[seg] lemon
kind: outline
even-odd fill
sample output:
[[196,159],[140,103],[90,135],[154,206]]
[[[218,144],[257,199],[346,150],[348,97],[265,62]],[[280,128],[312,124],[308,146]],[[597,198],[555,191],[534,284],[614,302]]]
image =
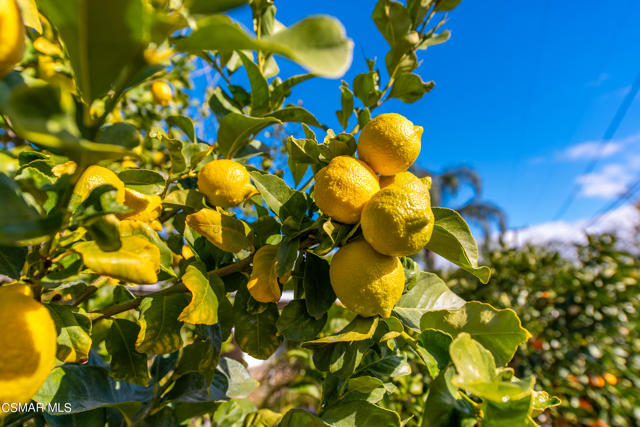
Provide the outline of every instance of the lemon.
[[434,216],[432,212],[429,194],[425,192],[418,192],[406,187],[398,186],[390,186],[379,191],[365,206],[362,213],[361,225],[364,237],[375,250],[385,255],[404,256],[416,253],[429,242],[434,226]]
[[110,185],[116,188],[117,192],[116,197],[116,202],[123,203],[125,199],[125,186],[124,184],[113,171],[101,166],[93,165],[86,169],[80,177],[74,190],[74,194],[84,200],[90,195],[91,191],[100,186],[105,185]]
[[166,106],[173,97],[172,89],[165,81],[157,80],[152,83],[151,89],[153,97],[155,103],[164,106]]
[[350,310],[362,316],[367,317],[379,315],[388,319],[394,306],[400,298],[404,289],[405,277],[402,265],[398,258],[384,255],[377,252],[364,240],[358,240],[344,246],[338,250],[331,261],[330,268],[330,281],[335,293],[344,306]]
[[251,183],[249,174],[246,168],[241,164],[232,160],[224,159],[210,161],[199,171],[197,184],[200,191],[205,194],[209,202],[213,205],[228,208],[237,206],[248,198],[257,193],[257,191]]
[[0,289],[0,323],[4,329],[0,337],[0,406],[5,403],[27,403],[39,389],[49,375],[54,366],[56,349],[56,328],[48,310],[41,304],[17,290],[18,285]]
[[419,178],[410,172],[406,171],[390,176],[380,176],[380,189],[385,188],[391,185],[411,188],[412,190],[420,192],[427,192],[431,187],[431,183],[432,181],[430,177]]
[[367,163],[380,175],[389,176],[407,170],[415,161],[420,153],[421,137],[424,128],[418,126],[414,126],[412,122],[397,113],[388,113],[377,116],[365,125],[360,134],[357,146],[358,157]]
[[148,195],[126,188],[125,191],[125,196],[124,205],[132,211],[118,215],[120,219],[135,220],[141,221],[150,225],[154,230],[158,231],[162,229],[162,226],[158,220],[159,217],[162,212],[162,199],[156,195]]
[[317,205],[326,215],[342,223],[353,224],[359,221],[362,209],[366,203],[379,189],[378,177],[370,167],[362,161],[349,156],[340,156],[332,159],[329,164],[318,172],[315,177],[314,199]]
[[0,78],[11,71],[16,64],[22,60],[24,48],[25,31],[21,16],[20,11],[15,0],[0,0]]

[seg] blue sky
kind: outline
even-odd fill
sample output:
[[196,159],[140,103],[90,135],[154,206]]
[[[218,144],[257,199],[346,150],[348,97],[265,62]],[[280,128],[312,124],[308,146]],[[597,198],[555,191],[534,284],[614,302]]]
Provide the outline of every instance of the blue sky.
[[[593,157],[600,140],[640,68],[640,2],[633,0],[614,0],[604,3],[593,0],[555,2],[550,0],[485,2],[465,0],[450,15],[446,27],[453,33],[450,41],[421,52],[422,65],[416,71],[426,80],[435,80],[436,88],[417,103],[405,104],[398,100],[389,101],[379,112],[399,112],[424,128],[419,165],[435,171],[460,164],[477,169],[484,182],[483,198],[495,202],[507,211],[510,228],[549,222],[574,186],[578,184],[579,194],[562,219],[570,221],[590,217],[640,175],[640,100],[636,99],[592,174],[586,176],[582,173]],[[277,0],[277,18],[287,26],[312,14],[329,14],[338,18],[355,44],[353,65],[344,78],[350,83],[355,75],[366,70],[364,57],[378,57],[382,65],[387,47],[370,18],[375,2],[362,0],[326,0],[321,2]],[[332,127],[340,129],[334,114],[340,100],[339,80],[314,79],[295,88],[293,97],[303,99],[303,105]],[[279,59],[281,74],[285,76],[302,72],[295,64]],[[249,26],[249,8],[233,11],[231,16]]]

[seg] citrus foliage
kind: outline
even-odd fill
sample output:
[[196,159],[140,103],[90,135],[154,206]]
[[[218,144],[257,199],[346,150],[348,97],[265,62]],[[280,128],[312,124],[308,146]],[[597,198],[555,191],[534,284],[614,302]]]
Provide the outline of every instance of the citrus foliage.
[[[378,254],[363,240],[358,220],[366,202],[379,190],[379,177],[365,164],[355,159],[357,133],[369,123],[373,111],[390,98],[414,103],[435,86],[415,73],[418,51],[447,40],[449,32],[439,30],[459,1],[378,1],[371,16],[390,46],[385,61],[387,84],[374,61],[349,84],[342,81],[338,119],[344,131],[332,131],[307,110],[289,102],[294,86],[319,75],[340,77],[350,65],[353,46],[339,22],[327,16],[310,17],[285,28],[275,17],[276,8],[270,1],[250,0],[255,32],[250,33],[222,13],[244,1],[86,1],[20,0],[28,36],[23,61],[0,81],[3,147],[0,166],[0,194],[5,205],[0,212],[1,273],[33,289],[33,305],[48,307],[57,332],[56,365],[32,399],[42,404],[71,403],[72,415],[48,407],[44,418],[51,424],[175,425],[205,414],[218,425],[402,425],[470,425],[480,420],[485,425],[535,425],[533,417],[557,401],[540,399],[532,377],[517,379],[505,366],[529,336],[514,312],[460,299],[433,273],[422,272],[411,259]],[[486,282],[490,269],[478,265],[478,248],[464,220],[455,211],[429,206],[428,184],[405,177],[385,179],[386,191],[401,198],[423,197],[418,211],[402,218],[396,238],[420,236],[400,253],[407,256],[425,246]],[[306,410],[287,407],[261,409],[245,399],[257,386],[243,365],[221,353],[234,342],[246,354],[262,360],[271,357],[284,342],[308,360],[319,390]],[[356,203],[346,204],[344,219],[330,212],[334,200],[363,184],[355,179],[342,184],[321,204],[321,176],[339,181],[344,176],[319,172],[337,161],[360,165],[372,181]],[[191,69],[203,62],[226,83],[207,87],[208,104],[203,112],[189,96]],[[394,406],[391,397],[398,392],[396,382],[418,372],[424,383],[411,418]],[[416,159],[421,129],[389,132],[392,138],[412,136],[395,151],[401,172]],[[342,303],[365,317],[341,308],[331,285],[348,279],[350,271],[374,287],[361,287],[345,294]],[[276,56],[288,57],[311,72],[280,79]],[[290,133],[283,144],[259,142],[273,130]],[[200,132],[210,111],[216,116],[217,134]],[[365,151],[377,164],[383,150],[370,140]],[[351,300],[359,292],[373,292],[382,298]],[[10,414],[9,423],[42,414]],[[246,73],[248,86],[237,85],[234,74]],[[278,305],[283,291],[292,291],[293,300]],[[47,353],[36,349],[22,351],[44,359]],[[2,382],[21,372],[4,370]]]
[[555,250],[533,246],[515,249],[493,251],[488,258],[495,270],[490,286],[485,286],[464,278],[451,279],[463,295],[474,297],[495,305],[514,307],[534,337],[518,350],[512,364],[518,375],[536,375],[545,389],[562,398],[562,405],[552,410],[553,417],[557,425],[622,426],[637,425],[640,419],[637,409],[640,404],[640,396],[636,385],[640,377],[640,362],[638,358],[638,294],[636,290],[640,276],[638,253],[620,248],[621,242],[613,235],[588,235],[588,242],[571,249],[570,257]]

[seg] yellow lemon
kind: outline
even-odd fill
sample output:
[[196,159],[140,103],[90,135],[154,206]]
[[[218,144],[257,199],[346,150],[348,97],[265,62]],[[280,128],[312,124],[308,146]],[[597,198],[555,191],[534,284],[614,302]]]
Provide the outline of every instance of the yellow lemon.
[[24,48],[25,31],[21,16],[20,11],[15,0],[0,0],[0,78],[11,71],[16,64],[22,60]]
[[162,226],[158,220],[159,217],[162,212],[162,199],[156,195],[148,195],[126,188],[125,191],[125,196],[124,205],[133,211],[118,215],[120,219],[135,220],[141,221],[150,225],[154,230],[158,231],[162,229]]
[[404,289],[405,277],[403,268],[399,258],[383,255],[377,252],[364,240],[358,240],[344,246],[338,250],[331,261],[330,268],[330,281],[335,293],[344,306],[350,310],[362,316],[367,317],[379,315],[388,319],[394,306],[400,298]]
[[390,176],[380,176],[380,189],[390,186],[398,186],[411,188],[412,190],[420,192],[420,191],[427,192],[431,187],[432,181],[430,177],[419,178],[410,172],[406,171]]
[[152,83],[151,89],[153,97],[155,103],[160,105],[165,106],[170,102],[173,96],[171,87],[165,82],[160,80],[157,80]]
[[209,202],[213,205],[228,208],[237,206],[248,198],[258,193],[251,183],[249,174],[245,166],[237,162],[226,159],[218,159],[208,163],[199,171],[197,183],[199,190],[206,195]]
[[314,199],[317,205],[326,215],[342,223],[353,224],[359,222],[362,209],[367,202],[379,189],[378,177],[370,167],[362,161],[349,156],[340,156],[332,159],[329,164],[318,172],[315,177]]
[[0,337],[0,402],[0,406],[5,403],[27,403],[39,389],[49,375],[54,366],[56,349],[56,328],[48,310],[40,303],[18,291],[11,289],[19,286],[12,286],[0,289],[0,323],[4,329]]
[[101,166],[93,165],[86,169],[80,177],[74,190],[75,195],[80,197],[84,201],[94,189],[103,185],[111,185],[117,189],[116,199],[119,203],[123,203],[125,198],[125,186],[124,184],[113,171]]
[[360,134],[357,146],[358,157],[367,163],[380,175],[389,176],[407,170],[415,161],[420,153],[421,137],[424,128],[418,126],[414,126],[412,122],[397,113],[389,113],[377,116],[365,125]]
[[375,250],[385,255],[404,256],[416,253],[429,242],[434,226],[434,218],[428,193],[415,191],[410,188],[399,186],[390,186],[378,192],[367,204],[363,209],[361,224],[364,237]]

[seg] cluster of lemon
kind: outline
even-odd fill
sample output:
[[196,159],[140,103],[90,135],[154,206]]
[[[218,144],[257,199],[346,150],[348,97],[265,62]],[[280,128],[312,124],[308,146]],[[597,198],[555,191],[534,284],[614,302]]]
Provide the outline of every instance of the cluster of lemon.
[[365,317],[377,315],[389,317],[394,306],[402,295],[405,279],[403,267],[398,257],[416,253],[429,242],[434,226],[434,218],[431,208],[429,192],[431,182],[429,178],[420,179],[406,170],[417,160],[420,150],[422,127],[416,126],[399,114],[391,113],[377,116],[364,127],[359,137],[357,148],[359,159],[348,156],[338,156],[316,174],[314,194],[316,203],[323,212],[337,221],[349,224],[360,222],[364,239],[357,240],[340,248],[331,260],[330,277],[332,286],[340,301],[349,309]]

